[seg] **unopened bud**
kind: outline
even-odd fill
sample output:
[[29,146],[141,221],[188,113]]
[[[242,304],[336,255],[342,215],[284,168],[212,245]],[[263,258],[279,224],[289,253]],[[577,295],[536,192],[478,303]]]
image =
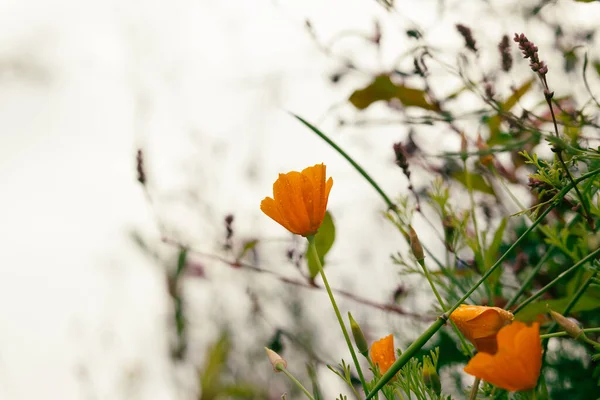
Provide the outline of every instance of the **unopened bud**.
[[287,368],[287,361],[280,356],[279,354],[274,351],[270,349],[265,347],[266,352],[275,372],[279,372]]
[[356,346],[359,351],[364,357],[368,358],[369,347],[362,331],[360,327],[356,321],[355,321],[350,312],[348,314],[351,330],[353,335]]
[[418,261],[420,261],[424,260],[424,255],[422,246],[416,233],[413,228],[409,224],[409,236],[411,248],[413,254]]
[[583,330],[573,321],[559,313],[551,310],[549,312],[554,321],[562,327],[569,335],[575,339],[577,339],[584,334]]
[[423,370],[423,380],[426,386],[432,390],[439,395],[441,392],[441,385],[440,378],[438,374],[429,357],[424,357]]

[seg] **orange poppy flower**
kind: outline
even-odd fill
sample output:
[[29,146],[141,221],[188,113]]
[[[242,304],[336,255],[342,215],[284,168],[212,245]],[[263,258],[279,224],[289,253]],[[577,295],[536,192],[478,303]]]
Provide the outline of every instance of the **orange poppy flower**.
[[394,347],[394,340],[392,335],[389,335],[375,342],[371,346],[370,353],[372,361],[379,366],[380,374],[384,374],[396,360],[395,352]]
[[542,349],[538,323],[534,323],[531,327],[521,322],[516,321],[500,330],[497,335],[498,349],[497,354],[478,353],[472,358],[464,369],[467,373],[501,388],[511,391],[519,391],[531,389],[536,386],[540,373],[542,362]]
[[329,194],[333,184],[332,178],[326,179],[326,165],[319,163],[300,172],[294,171],[280,175],[273,185],[273,198],[267,197],[262,200],[260,208],[267,215],[292,233],[304,236],[312,235],[316,233],[323,221],[326,211]]
[[462,304],[450,316],[450,318],[467,339],[471,341],[479,352],[484,352],[494,354],[497,350],[497,346],[496,335],[499,330],[514,319],[513,313],[497,307],[477,306],[466,305]]

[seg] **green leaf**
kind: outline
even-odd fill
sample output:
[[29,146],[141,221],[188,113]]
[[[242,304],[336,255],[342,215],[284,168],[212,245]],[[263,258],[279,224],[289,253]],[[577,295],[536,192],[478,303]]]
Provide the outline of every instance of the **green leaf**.
[[439,107],[429,102],[426,96],[425,91],[393,83],[389,75],[378,75],[369,85],[362,89],[357,90],[350,96],[349,100],[357,109],[361,110],[365,109],[375,102],[380,101],[389,101],[393,99],[397,99],[406,107],[417,107],[428,110],[439,111]]
[[[501,110],[506,111],[510,111],[518,102],[531,88],[535,78],[532,78],[527,81],[520,87],[514,91],[510,97],[504,102],[499,104]],[[500,115],[495,115],[487,119],[487,124],[490,131],[490,140],[494,140],[497,135],[501,133],[500,129],[500,125],[502,120]]]
[[[322,224],[315,236],[315,244],[322,266],[325,267],[325,262],[324,260],[326,255],[332,247],[335,240],[335,225],[332,217],[329,211],[327,211]],[[312,259],[312,257],[308,257],[308,268],[310,277],[313,278],[318,274],[318,266]]]
[[[254,399],[262,392],[258,388],[250,384],[239,383],[231,386],[226,386],[221,389],[219,394],[225,396],[226,398],[249,399]],[[262,394],[265,396],[267,394]]]
[[[520,311],[514,318],[520,321],[529,322],[536,320],[538,315],[547,313],[548,307],[554,310],[564,310],[571,300],[571,296],[552,300],[543,300],[529,304]],[[571,311],[573,313],[593,310],[600,307],[600,298],[589,294],[584,294],[577,302]]]
[[257,245],[259,241],[257,239],[253,239],[245,242],[243,247],[240,252],[236,258],[237,261],[241,261],[249,251],[253,249]]
[[205,359],[205,360],[200,377],[200,382],[202,390],[202,400],[211,399],[215,398],[221,389],[221,378],[230,349],[230,343],[227,334],[222,334],[219,339],[209,351]]
[[[498,227],[494,235],[492,242],[485,253],[485,270],[489,269],[495,262],[499,257],[499,251],[502,244],[503,235],[507,224],[507,220],[508,219],[504,218]],[[501,276],[502,272],[502,268],[497,268],[490,276],[488,279],[491,284],[494,285],[497,283]]]
[[306,364],[308,374],[313,386],[313,394],[314,400],[323,400],[324,398],[321,392],[320,386],[318,380],[317,372],[312,364]]
[[[472,189],[488,194],[495,195],[495,191],[485,180],[480,174],[469,173]],[[467,177],[464,170],[460,170],[452,173],[451,177],[462,184],[467,188]]]
[[594,68],[599,76],[600,76],[600,61],[597,61],[593,63]]
[[515,91],[513,93],[505,102],[501,104],[501,108],[505,111],[511,110],[517,103],[530,89],[532,85],[536,78],[532,78],[527,81],[520,87]]

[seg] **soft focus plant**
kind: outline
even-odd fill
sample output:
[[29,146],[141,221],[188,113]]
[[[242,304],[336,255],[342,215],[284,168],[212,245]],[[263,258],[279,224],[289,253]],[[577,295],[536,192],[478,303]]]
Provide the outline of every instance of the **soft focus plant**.
[[[424,290],[399,286],[393,294],[394,302],[380,303],[329,282],[325,272],[326,256],[336,239],[333,212],[327,209],[329,195],[336,196],[324,163],[279,175],[273,185],[273,197],[265,197],[259,208],[294,236],[293,243],[303,243],[288,251],[287,260],[303,274],[298,280],[249,262],[261,239],[244,242],[235,254],[231,221],[226,222],[229,266],[272,275],[283,284],[326,292],[333,314],[320,310],[322,318],[336,317],[352,361],[323,359],[294,331],[278,328],[269,340],[267,353],[277,371],[285,373],[295,394],[312,399],[323,398],[314,364],[324,364],[347,385],[348,394],[358,399],[521,398],[594,398],[600,396],[600,312],[600,234],[597,229],[600,212],[600,104],[594,91],[600,77],[600,59],[578,46],[566,48],[565,42],[593,43],[591,36],[556,31],[556,47],[565,57],[563,69],[543,59],[545,55],[526,34],[500,35],[492,49],[478,41],[478,32],[463,24],[455,25],[464,46],[454,62],[449,62],[443,50],[433,45],[418,28],[406,28],[410,46],[395,63],[373,73],[361,68],[359,62],[345,61],[331,81],[351,93],[338,117],[340,129],[368,127],[375,124],[396,125],[406,133],[402,139],[389,145],[389,161],[395,163],[407,189],[392,196],[333,137],[303,117],[292,115],[345,159],[381,198],[381,212],[397,231],[400,248],[390,258],[400,277],[425,282],[432,302],[426,313],[414,313],[402,303],[406,295]],[[412,320],[419,333],[410,337],[393,333],[373,342],[369,314],[343,321],[341,309],[350,304],[384,311]],[[169,278],[177,334],[181,343],[176,348],[180,357],[185,351],[186,328],[179,284],[190,249],[173,240],[180,252],[176,270]],[[312,393],[303,381],[301,361],[283,355],[282,337],[287,338],[308,355],[307,377],[312,385]],[[584,93],[567,92],[557,95],[552,87],[565,76],[586,88]],[[382,46],[384,35],[378,24],[366,42],[377,48]],[[366,80],[362,85],[342,82],[342,78],[356,73]],[[145,186],[148,180],[138,153],[138,179]],[[448,147],[430,149],[431,135]],[[398,11],[393,1],[379,1],[391,13]],[[307,21],[310,36],[321,44],[313,25]],[[580,360],[568,356],[574,348],[586,355]],[[530,19],[542,18],[539,10],[528,10]],[[382,108],[392,117],[381,121]],[[482,62],[495,53],[496,62]],[[337,297],[353,301],[338,305]],[[403,351],[394,348],[394,335]],[[514,57],[520,52],[527,64]]]

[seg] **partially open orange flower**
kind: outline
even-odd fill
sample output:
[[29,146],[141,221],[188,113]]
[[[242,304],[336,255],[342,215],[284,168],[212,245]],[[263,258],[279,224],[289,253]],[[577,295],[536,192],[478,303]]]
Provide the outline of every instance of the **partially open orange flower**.
[[462,304],[450,316],[451,319],[468,340],[472,342],[478,351],[493,354],[497,351],[497,346],[496,335],[499,330],[514,319],[513,313],[497,307],[475,306]]
[[498,350],[494,355],[480,352],[472,358],[464,369],[465,372],[501,388],[511,391],[519,391],[531,389],[536,386],[540,373],[542,362],[542,349],[538,322],[529,327],[523,323],[517,321],[501,329],[497,334]]
[[301,172],[293,171],[286,174],[279,174],[278,178],[273,185],[273,198],[267,197],[261,201],[261,210],[267,215],[292,233],[304,236],[314,235],[323,222],[327,206],[328,198],[333,182],[332,178],[326,179],[326,166],[321,163],[305,169]]
[[396,360],[395,352],[394,347],[394,340],[392,335],[389,335],[375,342],[371,346],[370,353],[372,361],[379,366],[380,374],[384,374]]

